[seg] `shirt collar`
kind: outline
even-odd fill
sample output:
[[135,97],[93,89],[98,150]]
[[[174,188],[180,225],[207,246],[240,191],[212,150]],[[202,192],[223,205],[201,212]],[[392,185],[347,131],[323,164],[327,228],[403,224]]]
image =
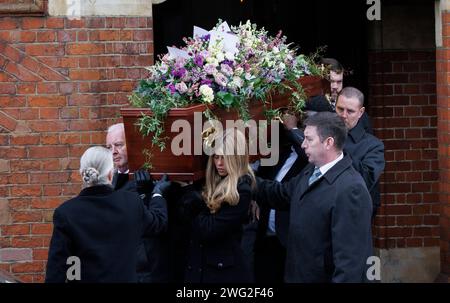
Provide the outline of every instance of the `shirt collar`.
[[329,170],[338,162],[343,159],[343,154],[341,151],[341,154],[334,160],[320,167],[319,169],[322,175],[326,175],[324,174]]

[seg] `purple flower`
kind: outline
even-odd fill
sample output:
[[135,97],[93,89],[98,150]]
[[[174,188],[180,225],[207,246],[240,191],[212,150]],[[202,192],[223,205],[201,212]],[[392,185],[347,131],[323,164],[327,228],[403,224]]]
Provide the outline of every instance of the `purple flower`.
[[231,67],[233,67],[234,63],[233,61],[227,59],[223,61],[222,64],[225,64]]
[[221,86],[224,87],[226,87],[227,83],[227,78],[221,73],[216,73],[214,76],[215,82]]
[[221,71],[224,75],[229,76],[233,75],[233,71],[231,67],[227,64],[221,64]]
[[209,41],[210,39],[210,34],[208,34],[201,37],[201,39],[205,41]]
[[186,73],[186,69],[184,68],[180,68],[178,69],[172,70],[172,73],[171,74],[175,77],[182,78]]
[[194,59],[194,63],[198,66],[200,67],[203,66],[204,61],[202,56],[198,55],[196,55]]
[[205,72],[208,74],[212,75],[216,73],[217,72],[217,68],[214,65],[210,64],[206,64],[204,67]]
[[212,80],[208,79],[202,79],[201,81],[201,85],[205,84],[209,86],[212,84]]
[[168,87],[167,88],[170,90],[171,94],[175,94],[176,92],[176,88],[174,84],[170,84],[166,86]]

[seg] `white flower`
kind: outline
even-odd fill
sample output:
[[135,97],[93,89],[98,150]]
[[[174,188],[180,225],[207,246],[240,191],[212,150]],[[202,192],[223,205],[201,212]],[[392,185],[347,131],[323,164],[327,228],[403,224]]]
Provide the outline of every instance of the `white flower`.
[[243,74],[244,70],[242,67],[237,67],[235,70],[234,74],[237,76],[241,76]]
[[243,84],[243,80],[239,77],[233,77],[232,86],[235,87],[240,88],[238,89],[242,88]]
[[224,52],[219,52],[216,54],[216,58],[218,62],[220,62],[224,61],[225,57],[223,53]]
[[208,85],[204,84],[200,86],[199,90],[202,96],[203,101],[210,103],[214,100],[214,93],[212,89]]
[[278,54],[280,52],[278,48],[279,47],[274,46],[272,49],[272,51],[274,54]]
[[161,62],[160,68],[159,68],[162,73],[167,73],[169,66],[163,62],[162,64]]
[[175,89],[181,94],[186,93],[188,89],[186,84],[184,82],[180,82],[175,85]]
[[225,54],[225,58],[228,60],[233,61],[235,60],[235,56],[234,54],[230,52],[226,52]]
[[206,57],[206,62],[215,67],[219,65],[219,61],[216,59],[217,58],[212,56],[207,58]]

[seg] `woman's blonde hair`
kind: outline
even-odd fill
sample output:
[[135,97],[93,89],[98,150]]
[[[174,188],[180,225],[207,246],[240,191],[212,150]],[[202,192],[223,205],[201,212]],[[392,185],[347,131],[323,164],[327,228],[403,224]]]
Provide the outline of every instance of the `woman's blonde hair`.
[[218,173],[214,163],[214,155],[209,156],[206,173],[206,184],[202,194],[205,201],[211,212],[214,213],[218,211],[223,203],[227,203],[233,206],[238,204],[239,200],[239,194],[237,190],[238,179],[243,176],[247,175],[251,178],[252,188],[256,184],[253,172],[249,165],[248,149],[244,134],[236,128],[226,129],[223,135],[219,134],[214,141],[215,155],[223,155],[224,159],[225,167],[228,173],[227,177],[221,177]]
[[103,147],[99,146],[95,146],[87,149],[82,156],[80,160],[80,172],[82,179],[84,188],[104,184],[110,184],[108,177],[114,167],[113,163],[113,159],[111,151]]

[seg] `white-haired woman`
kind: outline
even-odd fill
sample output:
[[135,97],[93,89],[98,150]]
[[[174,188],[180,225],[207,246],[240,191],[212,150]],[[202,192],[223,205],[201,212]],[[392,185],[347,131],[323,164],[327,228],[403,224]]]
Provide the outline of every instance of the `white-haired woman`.
[[252,194],[252,189],[255,185],[255,178],[249,164],[249,159],[245,136],[236,129],[227,129],[222,137],[218,137],[214,142],[215,146],[214,155],[209,157],[206,173],[206,184],[201,194],[189,191],[182,197],[182,213],[184,217],[190,218],[192,224],[191,233],[191,239],[188,250],[187,263],[185,273],[185,282],[195,283],[204,282],[208,283],[251,282],[251,272],[244,257],[241,247],[242,227],[248,217],[248,212]]
[[[136,272],[136,251],[142,234],[158,234],[167,228],[167,205],[160,192],[154,195],[148,208],[144,207],[142,202],[137,193],[126,191],[114,191],[111,185],[113,166],[113,160],[111,152],[106,148],[98,146],[87,149],[80,160],[80,172],[83,183],[83,188],[79,195],[65,202],[55,210],[53,218],[54,229],[50,245],[46,275],[46,282],[60,282],[81,280],[81,282],[133,282],[137,281]],[[162,181],[154,187],[160,190],[166,181]],[[77,258],[68,260],[72,256]]]

